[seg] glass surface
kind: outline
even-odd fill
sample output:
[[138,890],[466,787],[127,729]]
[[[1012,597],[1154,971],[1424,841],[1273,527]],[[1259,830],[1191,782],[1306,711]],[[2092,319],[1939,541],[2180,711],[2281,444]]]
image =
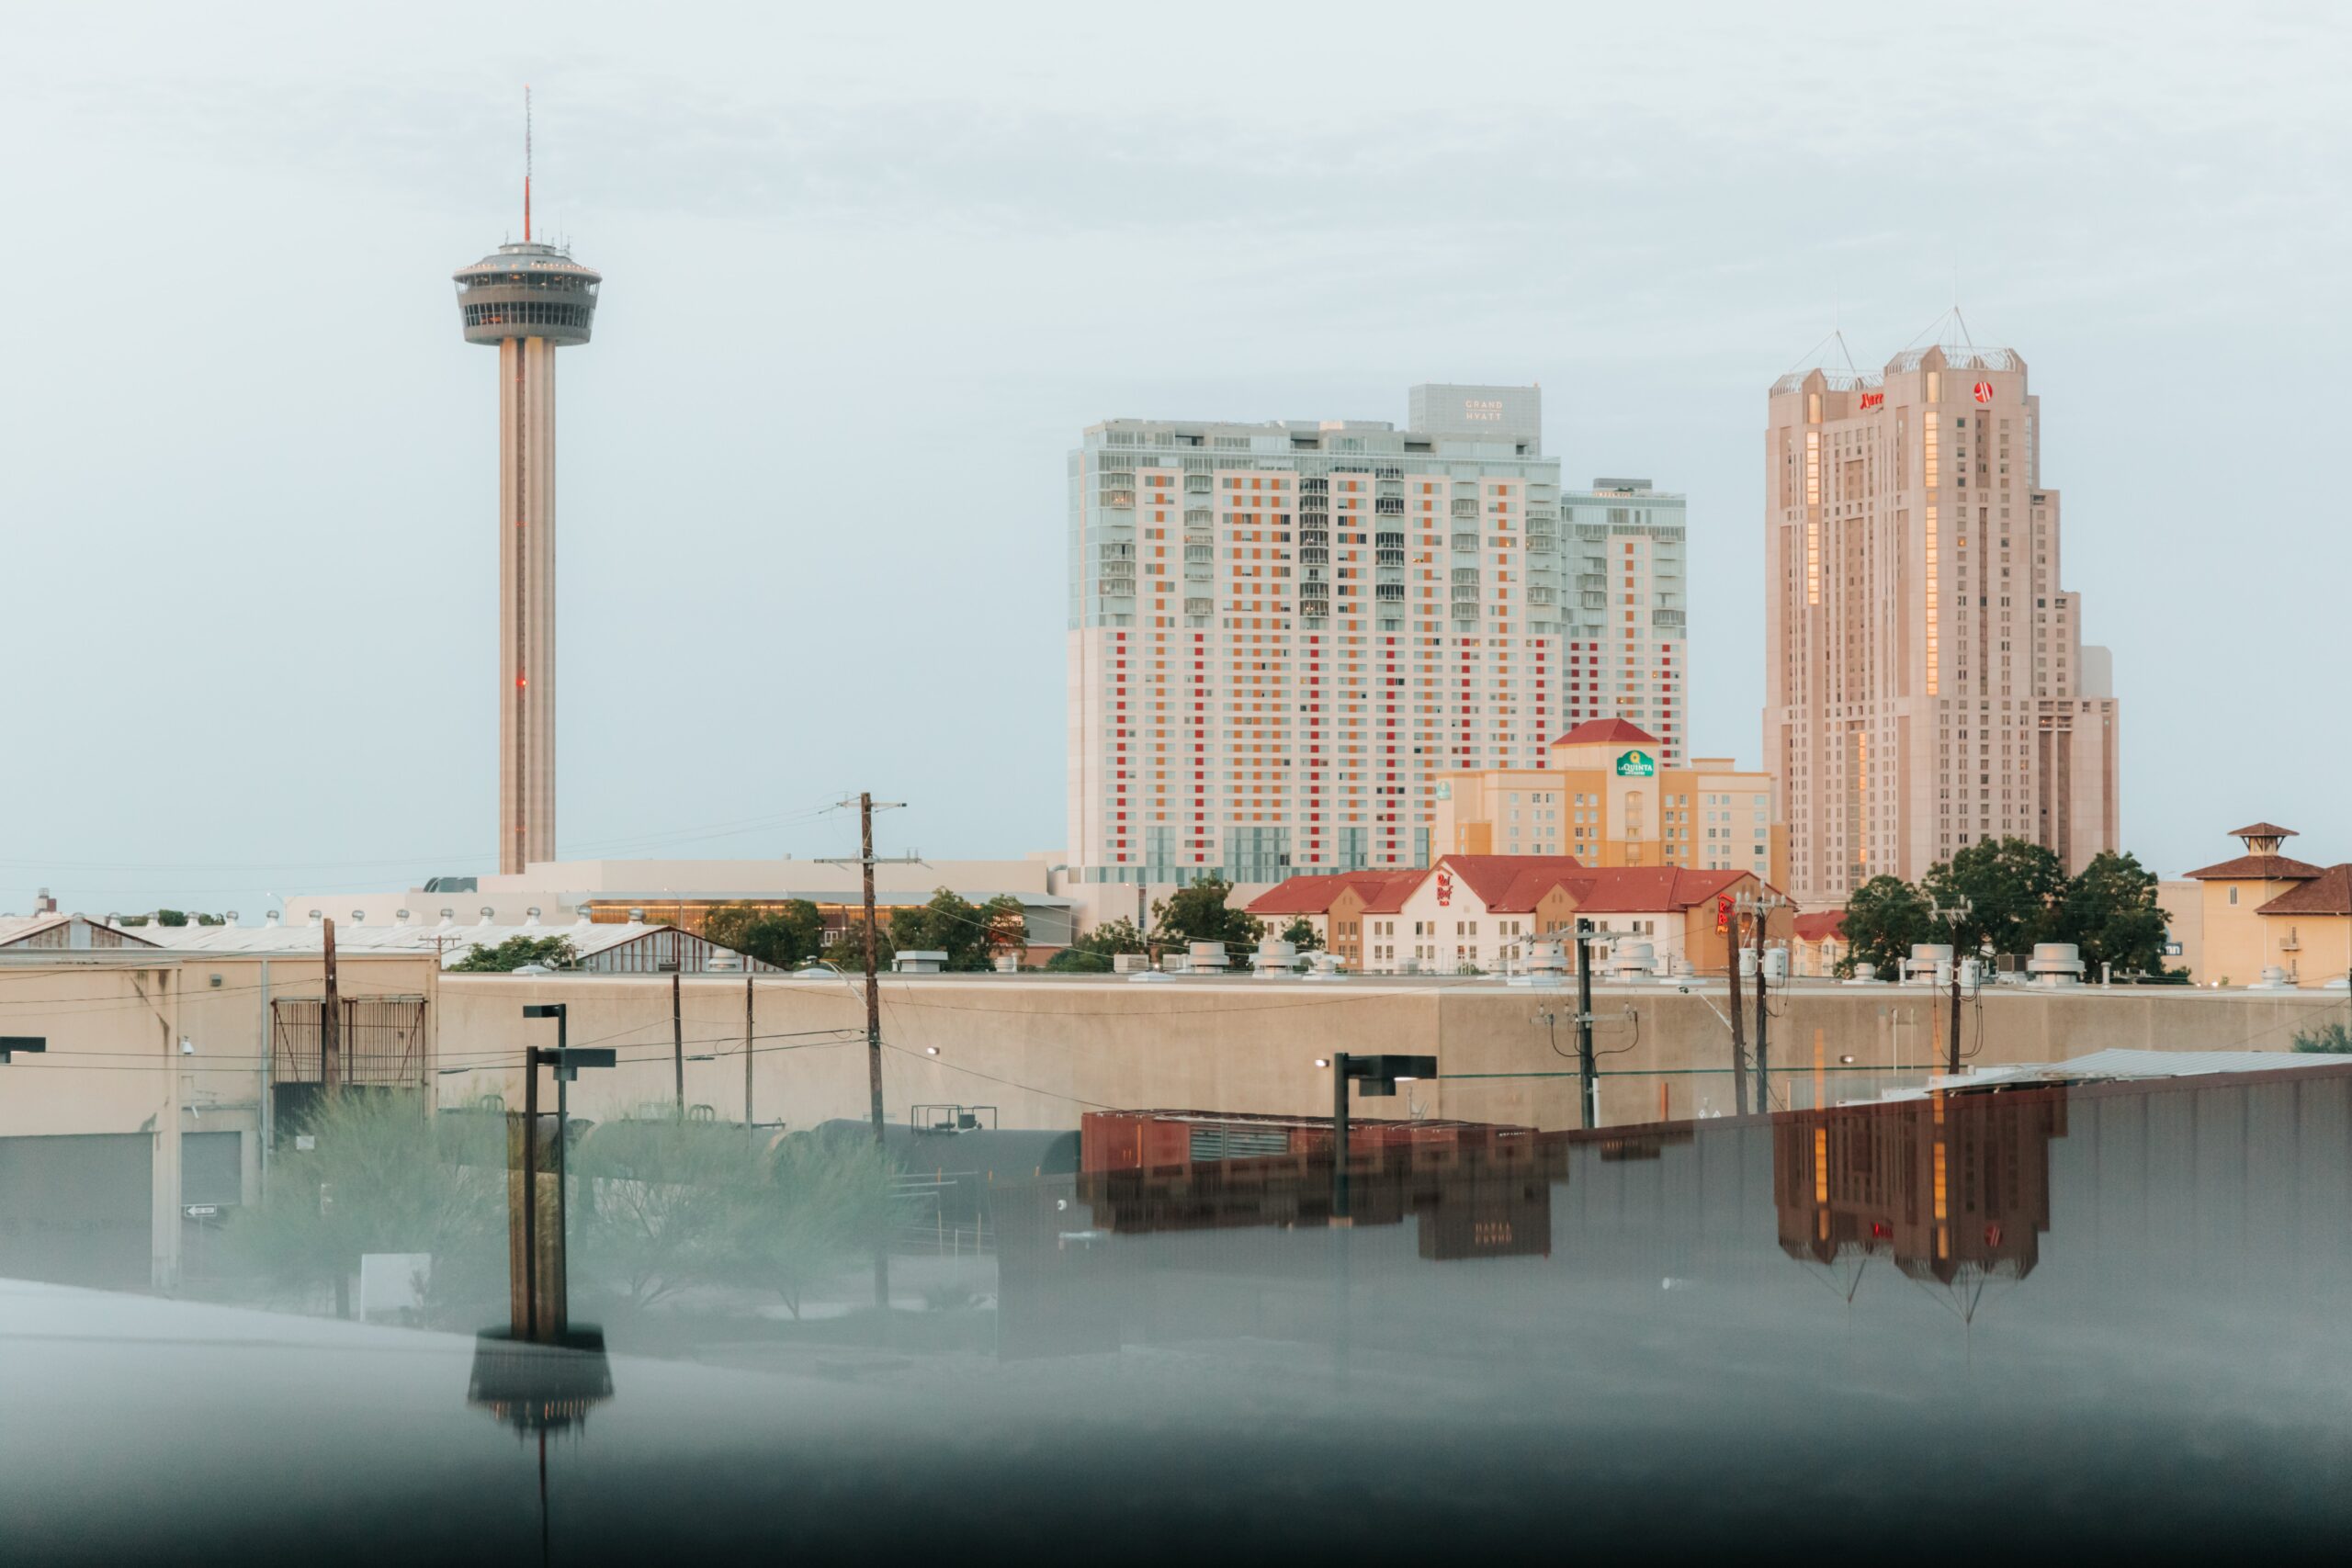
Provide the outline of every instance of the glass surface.
[[427,1332],[24,1282],[0,1282],[0,1510],[7,1561],[366,1560],[658,1561],[815,1550],[889,1554],[1392,1557],[1495,1547],[1998,1554],[2057,1550],[2284,1556],[2330,1550],[2352,1517],[2344,1305],[2352,1296],[2352,1073],[2315,1070],[1965,1096],[1578,1135],[1429,1122],[1354,1122],[1341,1225],[1328,1122],[1166,1113],[1093,1119],[1076,1174],[1013,1183],[964,1183],[952,1134],[923,1145],[971,1206],[901,1230],[890,1260],[897,1311],[740,1317],[713,1306],[687,1338],[613,1325],[610,1352]]

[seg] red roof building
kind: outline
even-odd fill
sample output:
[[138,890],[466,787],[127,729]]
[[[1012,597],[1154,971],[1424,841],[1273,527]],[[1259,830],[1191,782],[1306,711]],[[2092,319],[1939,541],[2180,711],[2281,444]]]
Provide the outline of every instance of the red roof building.
[[[1569,856],[1449,854],[1428,869],[1389,875],[1293,878],[1253,901],[1249,911],[1263,919],[1297,915],[1323,920],[1325,942],[1349,968],[1371,973],[1487,971],[1522,962],[1530,937],[1571,931],[1577,918],[1590,919],[1609,935],[1649,942],[1661,958],[1682,960],[1700,971],[1722,969],[1731,898],[1770,888],[1751,873],[1673,867],[1594,867]],[[1784,908],[1771,920],[1770,938],[1786,942],[1791,913]]]

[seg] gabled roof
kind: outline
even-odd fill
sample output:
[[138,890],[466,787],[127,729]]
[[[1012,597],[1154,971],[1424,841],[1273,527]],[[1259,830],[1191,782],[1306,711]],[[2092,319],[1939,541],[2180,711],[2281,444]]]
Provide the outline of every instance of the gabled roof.
[[1552,745],[1623,743],[1659,745],[1657,739],[1623,718],[1597,718],[1581,723],[1554,741]]
[[2281,854],[2244,854],[2224,862],[2185,873],[2187,878],[2201,880],[2305,880],[2322,875],[2324,869]]
[[2256,912],[2260,915],[2352,915],[2352,864],[2336,864],[2299,884],[2261,906]]
[[1476,896],[1488,910],[1513,911],[1531,909],[1553,887],[1588,870],[1572,855],[1486,855],[1462,854],[1442,856],[1440,866],[1448,869]]
[[1797,915],[1793,921],[1793,933],[1799,940],[1815,942],[1827,939],[1842,940],[1845,911],[1840,909]]
[[1421,872],[1360,871],[1333,874],[1295,875],[1260,895],[1245,908],[1252,915],[1327,915],[1339,897],[1351,887],[1369,902],[1389,882],[1399,879],[1418,881]]
[[1675,912],[1705,903],[1736,886],[1750,874],[1727,870],[1702,871],[1664,867],[1597,868],[1585,874],[1589,880],[1570,885],[1578,914]]
[[[28,916],[0,916],[0,947],[27,942],[43,932],[79,922],[94,933],[108,933],[106,945],[150,947],[160,945],[149,936],[77,913],[63,913],[51,911]],[[70,931],[63,940],[71,941]]]

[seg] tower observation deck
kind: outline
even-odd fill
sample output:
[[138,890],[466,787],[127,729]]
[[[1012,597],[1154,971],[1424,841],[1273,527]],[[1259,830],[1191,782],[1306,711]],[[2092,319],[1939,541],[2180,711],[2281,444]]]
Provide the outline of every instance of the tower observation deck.
[[555,348],[588,343],[602,276],[555,246],[529,240],[527,177],[524,242],[506,245],[454,275],[465,339],[499,351],[499,870],[508,874],[555,857]]

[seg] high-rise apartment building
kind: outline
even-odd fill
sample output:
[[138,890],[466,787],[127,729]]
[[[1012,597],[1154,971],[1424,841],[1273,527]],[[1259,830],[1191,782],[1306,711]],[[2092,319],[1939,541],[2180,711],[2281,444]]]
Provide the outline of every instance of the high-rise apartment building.
[[[1205,423],[1114,419],[1089,428],[1069,465],[1069,859],[1080,881],[1164,883],[1217,874],[1240,883],[1272,883],[1296,872],[1420,866],[1430,860],[1431,781],[1442,770],[1543,766],[1549,740],[1585,709],[1635,694],[1600,692],[1602,644],[1619,659],[1670,629],[1669,652],[1680,654],[1680,618],[1679,536],[1666,577],[1651,535],[1618,536],[1608,520],[1564,526],[1557,460],[1542,454],[1538,389],[1429,385],[1412,389],[1410,428],[1377,422]],[[1638,589],[1578,589],[1580,575],[1623,581],[1623,544],[1636,545]],[[1668,580],[1676,592],[1671,611],[1657,603]],[[1611,496],[1607,506],[1652,503]]]
[[1646,479],[1599,478],[1589,491],[1563,494],[1564,596],[1572,600],[1567,624],[1566,694],[1561,712],[1569,726],[1599,719],[1622,719],[1652,732],[1665,765],[1680,767],[1688,757],[1688,716],[1684,673],[1688,667],[1685,497],[1655,491]]
[[1876,373],[1812,369],[1784,376],[1770,391],[1767,441],[1767,768],[1779,778],[1789,825],[1792,893],[1803,905],[1832,904],[1877,874],[1914,879],[1972,841],[2015,835],[2047,845],[2071,871],[2118,842],[2117,718],[2106,650],[2081,644],[2079,599],[2061,587],[2060,495],[2041,483],[2042,424],[2023,359],[2013,351],[1962,344],[1905,351]]

